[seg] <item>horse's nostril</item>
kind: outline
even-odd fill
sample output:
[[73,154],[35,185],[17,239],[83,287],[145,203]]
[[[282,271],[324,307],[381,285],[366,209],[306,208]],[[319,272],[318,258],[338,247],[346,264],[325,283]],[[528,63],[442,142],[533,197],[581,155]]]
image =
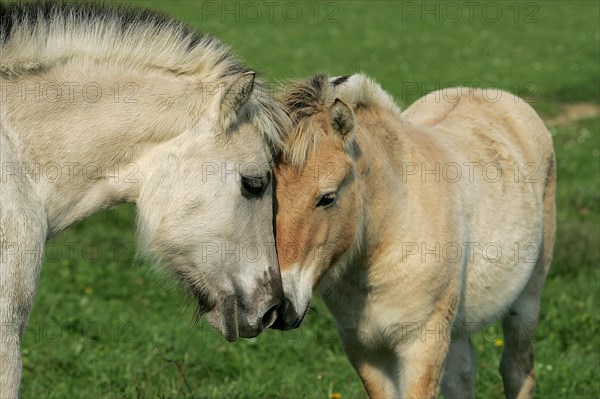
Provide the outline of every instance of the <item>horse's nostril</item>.
[[288,326],[287,320],[289,313],[293,313],[291,302],[286,298],[279,306],[277,313],[277,317],[273,324],[269,327],[277,330],[287,330],[291,328],[291,326]]
[[276,319],[277,317],[277,310],[279,306],[277,303],[276,305],[274,305],[263,315],[262,320],[262,328],[264,329],[270,327]]

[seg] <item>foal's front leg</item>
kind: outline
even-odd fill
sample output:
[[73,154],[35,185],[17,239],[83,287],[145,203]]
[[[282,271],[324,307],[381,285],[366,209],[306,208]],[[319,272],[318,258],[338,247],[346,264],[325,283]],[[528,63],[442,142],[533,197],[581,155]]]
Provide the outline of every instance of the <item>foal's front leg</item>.
[[451,325],[446,318],[439,315],[433,315],[430,319],[420,325],[418,330],[421,336],[412,337],[410,341],[398,344],[395,351],[398,357],[400,366],[398,372],[399,398],[428,399],[436,397],[441,374],[445,358],[448,351],[450,340],[449,334]]
[[439,317],[435,316],[425,323],[403,323],[405,330],[390,337],[390,347],[375,350],[362,344],[356,334],[340,331],[343,345],[347,355],[360,377],[368,396],[372,398],[430,399],[436,396],[441,373],[450,340],[450,324],[446,317]]
[[476,356],[472,343],[468,334],[453,337],[444,365],[444,373],[442,381],[442,390],[445,399],[466,399],[475,398]]
[[425,309],[424,313],[430,316],[425,322],[411,323],[405,322],[391,323],[382,331],[385,337],[376,347],[365,343],[373,340],[380,341],[376,336],[361,337],[355,329],[349,330],[340,329],[340,334],[344,348],[349,359],[358,373],[370,398],[432,399],[436,396],[444,362],[451,339],[451,326],[456,302],[452,299],[439,301],[434,309]]
[[389,351],[376,351],[363,345],[355,332],[339,331],[345,351],[350,361],[357,372],[370,399],[371,398],[397,398],[399,394],[396,385],[396,379],[397,359],[393,352]]

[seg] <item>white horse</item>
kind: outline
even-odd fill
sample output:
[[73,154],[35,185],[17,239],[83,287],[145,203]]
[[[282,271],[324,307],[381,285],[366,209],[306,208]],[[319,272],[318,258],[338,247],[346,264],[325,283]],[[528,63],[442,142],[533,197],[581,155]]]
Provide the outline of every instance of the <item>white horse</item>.
[[543,285],[550,267],[555,233],[555,197],[556,169],[551,135],[535,111],[520,98],[502,91],[455,88],[429,94],[401,113],[389,94],[364,74],[330,80],[321,75],[289,85],[283,97],[292,117],[293,126],[284,155],[276,169],[276,240],[287,306],[273,326],[285,329],[300,326],[315,286],[335,318],[345,350],[371,397],[434,398],[443,369],[442,388],[446,399],[475,397],[475,354],[469,338],[474,331],[502,319],[505,345],[500,368],[507,398],[530,398],[534,387],[534,363],[533,346]]
[[72,224],[96,212],[123,202],[137,203],[140,244],[146,254],[180,278],[199,303],[199,309],[228,340],[255,336],[274,321],[283,294],[273,238],[271,162],[287,129],[286,113],[251,72],[215,38],[197,33],[179,23],[158,15],[126,9],[117,10],[93,6],[13,5],[1,4],[0,71],[1,97],[0,128],[0,398],[18,397],[21,371],[19,344],[34,298],[46,240]]

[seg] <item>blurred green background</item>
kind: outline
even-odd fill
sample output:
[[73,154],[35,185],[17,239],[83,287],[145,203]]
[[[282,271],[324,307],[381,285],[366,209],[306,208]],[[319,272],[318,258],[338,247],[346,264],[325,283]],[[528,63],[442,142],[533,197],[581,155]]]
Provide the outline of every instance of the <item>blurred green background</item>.
[[[598,1],[474,2],[343,1],[307,2],[135,1],[133,5],[162,10],[220,38],[272,83],[325,71],[335,76],[362,71],[377,79],[404,107],[431,90],[457,85],[500,87],[526,98],[543,115],[554,137],[558,163],[558,230],[554,264],[544,292],[536,346],[537,398],[600,398],[599,302],[600,220],[600,121],[598,117],[600,81],[600,9]],[[267,331],[257,338],[228,344],[205,321],[193,326],[193,310],[178,290],[135,259],[134,207],[124,205],[75,225],[49,242],[32,317],[23,344],[24,375],[22,397],[183,397],[283,397],[330,398],[365,397],[360,381],[342,352],[332,318],[319,300],[315,300],[303,328],[286,333]],[[474,339],[478,358],[477,393],[482,398],[503,397],[502,383],[497,370],[502,347],[499,330],[492,326]]]

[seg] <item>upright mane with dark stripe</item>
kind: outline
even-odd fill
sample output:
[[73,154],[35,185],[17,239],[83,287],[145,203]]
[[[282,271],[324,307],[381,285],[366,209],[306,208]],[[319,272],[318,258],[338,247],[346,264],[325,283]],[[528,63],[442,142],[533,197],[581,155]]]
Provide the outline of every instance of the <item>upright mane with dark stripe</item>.
[[326,95],[329,88],[328,75],[320,74],[305,80],[296,81],[291,83],[286,89],[283,95],[283,101],[289,112],[294,123],[298,122],[303,118],[314,114],[322,110],[325,105]]
[[321,139],[325,134],[324,127],[318,118],[312,118],[312,116],[326,111],[326,97],[329,90],[329,83],[327,75],[321,74],[307,79],[294,81],[287,85],[280,97],[290,116],[292,124],[292,130],[288,136],[284,148],[284,156],[287,162],[300,166],[305,162],[310,152],[317,146]]
[[140,67],[156,67],[169,69],[176,73],[195,73],[202,62],[203,67],[218,68],[220,76],[227,76],[249,70],[232,53],[229,48],[211,35],[197,32],[194,28],[158,12],[126,6],[115,7],[90,3],[68,3],[34,2],[10,4],[0,3],[0,49],[2,53],[0,64],[0,73],[6,75],[30,72],[49,67],[55,62],[72,59],[83,53],[87,57],[116,60]]
[[[324,74],[320,74],[310,78],[291,82],[284,89],[280,97],[290,115],[293,126],[285,144],[285,159],[298,167],[305,163],[311,151],[318,146],[325,133],[325,124],[329,122],[326,118],[328,110],[337,97],[355,109],[364,108],[374,109],[379,108],[400,115],[400,110],[391,96],[381,88],[381,86],[365,75],[361,74],[331,78]],[[319,113],[323,114],[322,118],[317,117]]]
[[[0,79],[14,80],[24,76],[40,75],[55,68],[66,68],[69,74],[98,72],[105,68],[118,68],[135,72],[160,71],[178,76],[185,75],[194,76],[199,84],[208,83],[213,87],[226,87],[234,76],[250,70],[227,46],[211,35],[197,32],[194,28],[163,14],[133,7],[116,7],[91,3],[68,3],[34,2],[21,4],[10,4],[0,3],[0,18],[2,22],[0,30]],[[288,129],[287,116],[281,105],[272,95],[264,83],[256,79],[251,97],[236,120],[250,120],[263,134],[274,150],[280,149],[282,138]]]

